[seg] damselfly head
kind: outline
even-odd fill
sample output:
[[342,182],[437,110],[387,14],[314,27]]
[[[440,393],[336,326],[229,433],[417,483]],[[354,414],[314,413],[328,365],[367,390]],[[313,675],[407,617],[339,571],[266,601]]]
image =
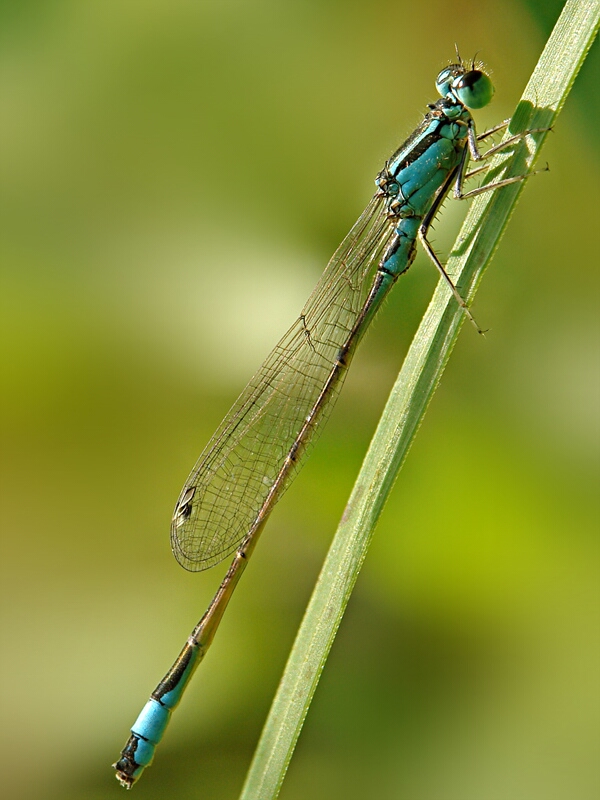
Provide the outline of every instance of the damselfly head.
[[488,75],[480,69],[468,68],[462,63],[449,65],[441,71],[436,80],[436,89],[442,97],[453,97],[470,109],[478,109],[483,107],[491,101],[494,91],[493,85]]

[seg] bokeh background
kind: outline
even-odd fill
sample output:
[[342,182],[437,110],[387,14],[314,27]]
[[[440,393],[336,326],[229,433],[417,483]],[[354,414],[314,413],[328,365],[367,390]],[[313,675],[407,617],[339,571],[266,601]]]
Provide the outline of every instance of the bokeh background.
[[[188,470],[247,380],[298,313],[329,257],[370,196],[379,167],[435,98],[433,80],[455,51],[485,59],[497,88],[494,103],[477,115],[480,129],[510,115],[561,8],[559,0],[444,1],[239,0],[17,0],[0,5],[1,369],[2,678],[1,771],[5,799],[123,798],[111,770],[134,718],[202,612],[224,571],[187,575],[169,554],[170,513]],[[584,800],[598,796],[600,598],[597,591],[599,350],[598,317],[599,53],[595,47],[543,152],[552,169],[529,183],[476,300],[475,315],[490,332],[484,342],[467,324],[388,505],[320,684],[281,795],[283,800],[314,798],[445,800]],[[336,411],[306,467],[274,514],[210,652],[175,717],[151,769],[134,790],[139,798],[236,798],[300,618],[386,397],[437,277],[422,254],[403,278],[359,351]],[[434,234],[437,249],[447,253],[465,209],[449,201]]]

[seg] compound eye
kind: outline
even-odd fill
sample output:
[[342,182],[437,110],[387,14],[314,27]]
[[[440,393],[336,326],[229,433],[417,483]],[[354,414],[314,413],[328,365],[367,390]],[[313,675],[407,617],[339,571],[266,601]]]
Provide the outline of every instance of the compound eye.
[[462,103],[469,108],[474,109],[478,109],[487,105],[491,100],[494,93],[494,88],[490,79],[486,74],[479,70],[472,70],[456,78],[453,84],[452,88],[455,94]]
[[439,74],[436,80],[436,89],[443,98],[450,92],[453,80],[456,78],[456,71],[457,67],[453,65],[442,70]]

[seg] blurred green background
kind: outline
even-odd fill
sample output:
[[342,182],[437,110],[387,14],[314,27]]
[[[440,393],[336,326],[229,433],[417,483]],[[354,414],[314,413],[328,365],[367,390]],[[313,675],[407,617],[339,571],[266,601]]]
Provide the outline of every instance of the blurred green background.
[[[496,88],[495,102],[477,115],[480,129],[510,115],[563,4],[557,0],[448,2],[364,1],[21,0],[0,5],[2,332],[2,796],[8,798],[123,798],[110,769],[141,706],[182,645],[225,570],[186,574],[170,556],[168,534],[172,507],[192,464],[243,385],[298,313],[331,254],[369,199],[378,169],[435,98],[434,78],[459,46],[465,57],[477,53],[489,65]],[[598,795],[600,598],[598,594],[598,227],[599,143],[596,45],[543,152],[552,170],[530,181],[475,303],[475,317],[490,331],[484,342],[467,324],[384,515],[305,725],[280,798],[455,800],[585,800]],[[329,425],[300,477],[277,508],[214,644],[174,719],[154,764],[135,789],[138,798],[236,798],[308,597],[390,387],[437,278],[421,254],[365,339]],[[465,208],[449,201],[433,237],[439,253],[448,252]]]

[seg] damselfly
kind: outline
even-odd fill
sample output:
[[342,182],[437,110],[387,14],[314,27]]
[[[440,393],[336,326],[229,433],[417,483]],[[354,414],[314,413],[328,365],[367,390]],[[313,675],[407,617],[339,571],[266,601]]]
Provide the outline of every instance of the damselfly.
[[376,179],[377,192],[333,256],[300,316],[279,342],[225,418],[194,467],[175,506],[171,528],[172,549],[180,565],[195,572],[212,567],[235,551],[234,559],[211,604],[191,634],[177,660],[154,691],[131,730],[131,734],[115,766],[119,782],[129,789],[153,759],[155,749],[193,672],[207,650],[271,510],[293,478],[308,447],[333,404],[360,339],[398,276],[407,271],[415,256],[417,238],[452,291],[460,307],[474,324],[474,319],[426,238],[429,227],[452,187],[455,199],[464,199],[521,180],[525,175],[499,180],[464,193],[463,185],[470,161],[480,162],[532,132],[517,134],[481,153],[477,144],[491,134],[507,127],[507,121],[478,136],[470,111],[488,105],[494,92],[490,78],[474,62],[469,65],[459,61],[440,71],[435,84],[441,98],[431,105],[420,125],[386,163]]

